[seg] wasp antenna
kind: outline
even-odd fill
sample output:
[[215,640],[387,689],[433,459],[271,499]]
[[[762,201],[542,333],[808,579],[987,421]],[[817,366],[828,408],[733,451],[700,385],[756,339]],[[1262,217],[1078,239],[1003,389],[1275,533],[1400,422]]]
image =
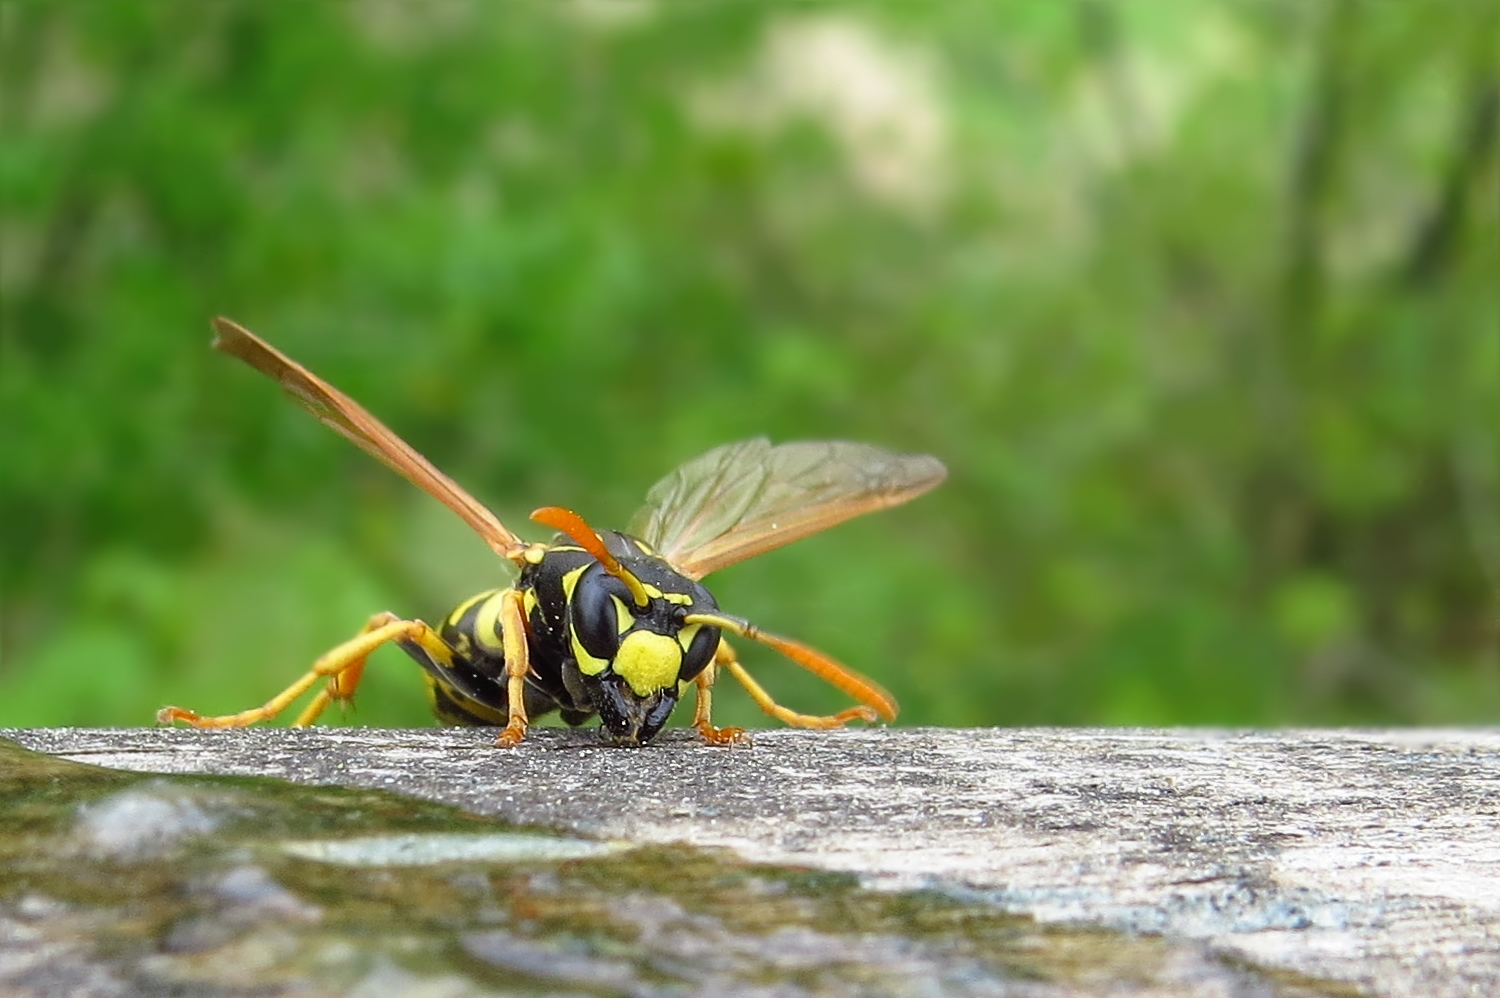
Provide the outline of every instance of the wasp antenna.
[[874,710],[886,722],[896,719],[898,707],[895,698],[877,683],[813,648],[787,638],[765,632],[743,619],[718,614],[692,613],[683,617],[685,625],[699,624],[717,627],[736,635],[772,648],[821,679]]
[[625,584],[637,606],[644,607],[649,604],[649,597],[639,579],[622,565],[608,550],[597,532],[576,512],[562,507],[544,507],[534,511],[529,518],[536,523],[556,529],[567,535],[599,562],[607,572],[619,579]]

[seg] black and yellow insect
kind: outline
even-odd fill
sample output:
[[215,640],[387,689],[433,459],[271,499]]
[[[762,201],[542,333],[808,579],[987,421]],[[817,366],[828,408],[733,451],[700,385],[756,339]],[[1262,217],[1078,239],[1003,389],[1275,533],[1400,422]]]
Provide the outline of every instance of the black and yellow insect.
[[[524,738],[529,719],[558,709],[564,721],[577,726],[598,713],[606,740],[622,745],[643,745],[657,734],[690,684],[696,686],[695,727],[708,744],[730,744],[744,739],[743,730],[711,725],[711,687],[721,667],[735,677],[767,713],[792,726],[819,728],[895,719],[898,704],[881,686],[805,645],[762,631],[744,619],[723,612],[699,580],[708,573],[817,532],[857,515],[907,501],[937,485],[947,473],[938,459],[845,442],[799,442],[772,447],[764,438],[721,446],[682,465],[654,486],[628,532],[596,532],[576,513],[552,506],[535,511],[532,520],[560,531],[550,543],[528,543],[352,400],[236,323],[218,317],[214,346],[270,376],[311,413],[452,509],[496,551],[520,569],[513,585],[475,596],[454,610],[438,628],[383,612],[371,618],[358,636],[322,656],[298,680],[260,707],[225,716],[204,716],[176,706],[161,709],[157,720],[206,727],[244,726],[272,718],[321,682],[322,687],[295,723],[312,724],[332,701],[351,702],[369,653],[393,641],[423,667],[434,713],[447,724],[504,725],[497,744],[512,747]],[[770,646],[858,701],[858,705],[828,716],[799,714],[776,703],[745,670],[723,635],[727,633]]]

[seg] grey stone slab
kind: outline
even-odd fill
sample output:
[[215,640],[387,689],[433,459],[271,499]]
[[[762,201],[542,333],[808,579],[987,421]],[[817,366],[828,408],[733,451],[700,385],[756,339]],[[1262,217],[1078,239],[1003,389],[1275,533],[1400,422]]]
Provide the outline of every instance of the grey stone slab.
[[107,767],[148,772],[270,775],[296,782],[382,788],[504,818],[603,837],[730,848],[749,860],[853,872],[881,888],[939,887],[1049,921],[1083,922],[1199,940],[1255,964],[1352,984],[1369,994],[1423,998],[1500,995],[1500,729],[1258,732],[1112,729],[763,731],[749,748],[711,749],[676,733],[641,751],[603,747],[591,732],[538,728],[518,750],[495,749],[488,731],[327,728],[229,731],[48,729],[0,732],[29,748]]

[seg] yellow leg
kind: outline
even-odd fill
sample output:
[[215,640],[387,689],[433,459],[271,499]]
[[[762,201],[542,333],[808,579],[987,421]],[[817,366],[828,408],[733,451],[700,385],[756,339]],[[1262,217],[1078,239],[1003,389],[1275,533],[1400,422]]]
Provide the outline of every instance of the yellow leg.
[[749,744],[750,740],[744,729],[735,727],[717,728],[711,722],[711,689],[716,677],[716,663],[721,655],[725,654],[729,646],[722,638],[714,660],[694,680],[696,688],[696,704],[693,724],[706,744],[718,746]]
[[[318,692],[308,706],[292,724],[297,727],[312,726],[332,701],[337,701],[342,705],[351,705],[355,691],[362,677],[367,658],[367,653],[351,660],[339,671],[329,675],[323,689]],[[392,623],[400,622],[400,618],[387,611],[372,616],[359,634],[364,636]]]
[[527,644],[523,598],[519,589],[510,589],[502,594],[500,614],[503,647],[506,664],[507,679],[508,723],[497,738],[497,747],[513,747],[520,743],[527,731],[528,721],[524,704],[524,687],[529,668],[529,653]]
[[862,720],[873,724],[879,718],[873,707],[862,705],[846,709],[834,715],[809,715],[795,712],[778,704],[748,673],[740,664],[732,648],[722,638],[715,657],[715,662],[727,669],[745,688],[763,711],[786,724],[797,727],[825,729],[840,727],[853,720]]
[[156,716],[159,723],[183,722],[199,728],[242,727],[274,718],[321,680],[326,680],[325,686],[296,720],[297,727],[311,725],[333,700],[348,702],[352,699],[369,654],[388,641],[413,640],[438,661],[451,662],[452,652],[433,629],[420,620],[403,620],[385,612],[372,616],[358,636],[320,657],[306,673],[262,706],[228,715],[204,716],[187,709],[171,706],[162,708]]

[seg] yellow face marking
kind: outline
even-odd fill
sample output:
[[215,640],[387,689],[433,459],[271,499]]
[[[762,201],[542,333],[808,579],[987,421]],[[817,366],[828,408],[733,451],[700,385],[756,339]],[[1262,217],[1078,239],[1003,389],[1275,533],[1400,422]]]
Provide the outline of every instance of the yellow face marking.
[[623,635],[634,626],[635,620],[626,605],[617,596],[611,595],[611,599],[615,606],[617,619],[617,633]]
[[693,599],[690,595],[683,593],[668,592],[661,595],[668,601],[678,605],[687,606],[691,606]]
[[533,613],[539,605],[539,601],[534,587],[524,591],[522,595],[524,617],[529,621]]
[[677,640],[685,653],[700,629],[702,625],[694,624],[682,628],[677,635]]
[[606,661],[595,657],[586,650],[578,639],[576,634],[572,634],[570,628],[570,641],[574,655],[581,673],[591,676],[598,675],[610,664]]
[[[605,660],[596,658],[584,648],[570,626],[568,630],[572,649],[580,671],[584,674],[592,676],[600,673],[610,664]],[[571,600],[579,579],[589,565],[584,565],[565,573],[562,579],[562,587],[567,600]]]
[[614,661],[614,671],[623,678],[638,696],[646,696],[676,684],[682,658],[682,650],[673,638],[643,630],[627,634]]

